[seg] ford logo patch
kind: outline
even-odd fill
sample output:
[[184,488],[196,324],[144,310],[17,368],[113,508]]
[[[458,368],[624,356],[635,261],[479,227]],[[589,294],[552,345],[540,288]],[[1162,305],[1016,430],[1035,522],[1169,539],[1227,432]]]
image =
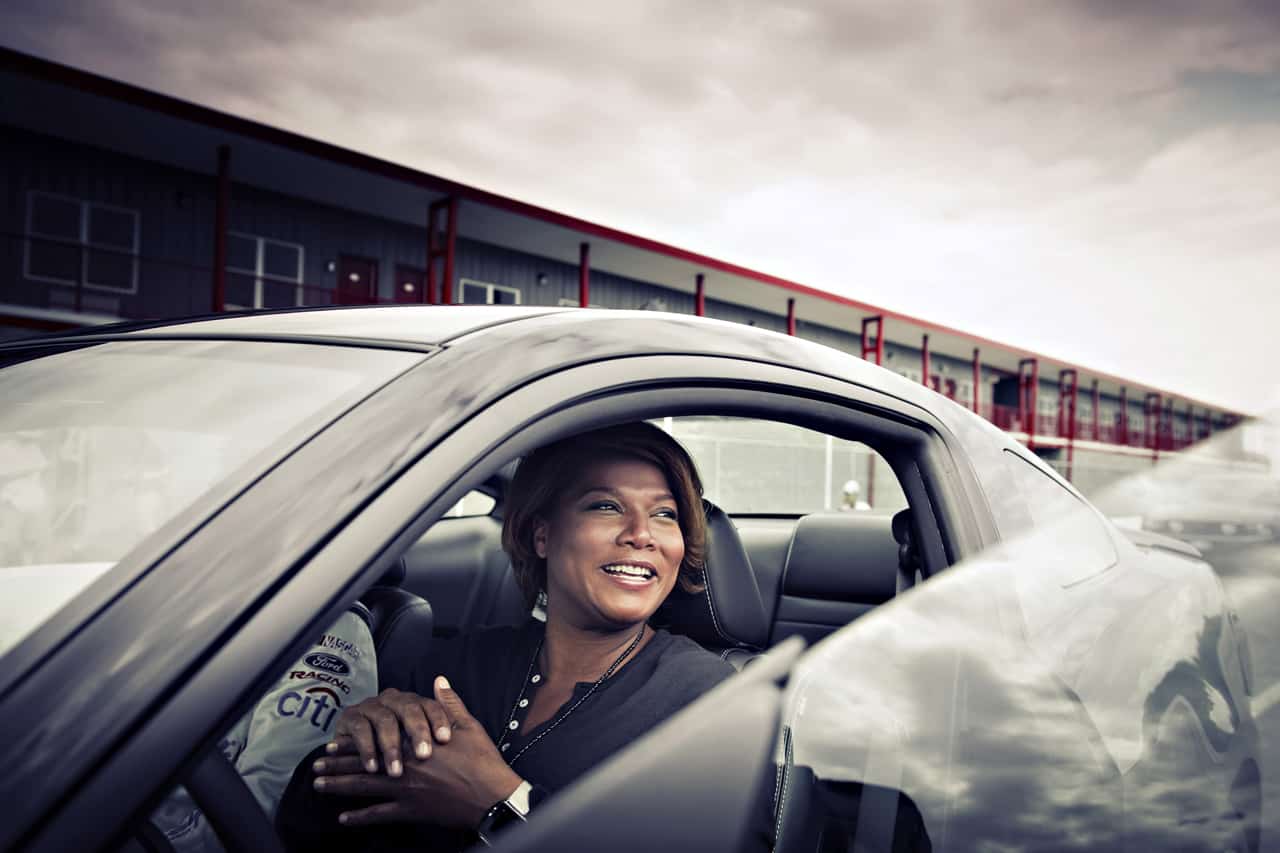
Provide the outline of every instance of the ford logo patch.
[[347,675],[350,671],[348,665],[341,659],[335,656],[323,653],[314,653],[309,655],[304,659],[306,664],[317,669],[341,675]]

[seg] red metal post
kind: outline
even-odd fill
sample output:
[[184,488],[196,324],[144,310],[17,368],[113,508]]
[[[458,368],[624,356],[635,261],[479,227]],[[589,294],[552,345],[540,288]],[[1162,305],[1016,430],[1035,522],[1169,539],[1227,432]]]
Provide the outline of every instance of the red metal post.
[[453,292],[455,261],[455,252],[457,229],[457,221],[458,201],[456,197],[449,197],[447,205],[447,222],[446,241],[444,261],[443,300],[444,304],[450,304],[454,301]]
[[1120,390],[1119,400],[1120,414],[1118,423],[1117,440],[1122,445],[1128,445],[1129,441],[1127,399],[1127,387],[1122,386]]
[[696,284],[695,303],[695,315],[700,317],[705,315],[705,279],[704,274],[698,273],[695,280]]
[[589,298],[590,260],[590,244],[583,241],[580,245],[579,278],[579,307],[589,307],[590,302]]
[[[455,196],[433,202],[428,209],[427,281],[426,300],[429,304],[449,304],[454,301],[453,284],[454,276],[458,202]],[[437,287],[436,261],[443,263],[442,279]],[[440,220],[444,216],[443,233]]]
[[1020,360],[1018,365],[1019,387],[1019,412],[1020,420],[1028,436],[1028,448],[1033,448],[1037,425],[1037,397],[1039,377],[1038,370],[1038,359],[1034,358]]
[[972,368],[973,372],[973,380],[971,402],[972,400],[972,410],[976,413],[980,413],[981,365],[979,348],[974,348]]
[[227,242],[230,196],[230,147],[224,144],[217,147],[217,178],[214,232],[214,250],[212,284],[212,311],[222,313],[225,309],[226,285]]
[[930,363],[929,340],[928,334],[922,335],[921,362],[922,373],[921,382],[927,387],[931,387],[930,376]]
[[1078,402],[1078,373],[1074,368],[1060,370],[1059,381],[1058,433],[1067,440],[1066,480],[1072,481]]
[[787,303],[787,335],[796,336],[795,298],[789,297]]
[[1095,377],[1092,381],[1091,393],[1092,391],[1092,440],[1097,441],[1101,441],[1100,428],[1100,403],[1099,382]]
[[1144,436],[1145,446],[1152,450],[1152,459],[1153,463],[1158,459],[1159,427],[1159,421],[1161,413],[1161,394],[1150,392],[1145,395],[1143,408],[1144,418]]
[[[874,356],[874,363],[882,366],[884,353],[883,318],[882,314],[877,316],[863,318],[862,323],[861,346],[862,358],[867,359],[869,355]],[[874,341],[869,343],[869,329],[871,325],[875,325]]]

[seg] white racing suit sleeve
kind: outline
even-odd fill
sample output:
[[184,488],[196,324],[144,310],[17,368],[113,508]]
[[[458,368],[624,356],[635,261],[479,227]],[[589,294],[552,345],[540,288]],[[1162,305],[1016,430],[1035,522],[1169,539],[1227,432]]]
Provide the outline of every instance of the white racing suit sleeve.
[[[378,693],[376,654],[370,629],[362,617],[349,610],[277,681],[248,714],[240,719],[218,746],[234,765],[266,814],[273,821],[277,804],[299,761],[313,749],[331,738],[337,717],[346,708]],[[221,851],[214,832],[184,789],[178,788],[153,815],[153,820],[178,851]]]

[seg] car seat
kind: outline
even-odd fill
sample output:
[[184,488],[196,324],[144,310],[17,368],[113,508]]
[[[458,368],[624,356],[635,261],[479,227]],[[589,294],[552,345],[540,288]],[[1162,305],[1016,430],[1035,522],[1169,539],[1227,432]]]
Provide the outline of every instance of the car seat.
[[406,567],[403,559],[399,559],[359,600],[368,610],[370,627],[376,650],[379,688],[388,684],[408,684],[414,667],[428,651],[432,635],[433,615],[430,604],[424,599],[402,588]]

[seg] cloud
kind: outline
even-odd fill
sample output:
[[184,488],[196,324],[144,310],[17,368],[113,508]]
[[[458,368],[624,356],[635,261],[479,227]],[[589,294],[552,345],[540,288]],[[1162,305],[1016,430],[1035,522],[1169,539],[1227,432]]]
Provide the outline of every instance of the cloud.
[[[826,3],[654,0],[624,4],[381,2],[362,4],[359,17],[339,3],[179,5],[152,0],[108,0],[89,11],[66,0],[18,0],[7,8],[6,41],[13,46],[610,225],[1189,394],[1249,409],[1266,377],[1265,316],[1274,316],[1276,201],[1280,11],[1270,2],[1019,2]],[[1184,345],[1203,334],[1206,317],[1233,324],[1235,346],[1254,341],[1242,357]]]

